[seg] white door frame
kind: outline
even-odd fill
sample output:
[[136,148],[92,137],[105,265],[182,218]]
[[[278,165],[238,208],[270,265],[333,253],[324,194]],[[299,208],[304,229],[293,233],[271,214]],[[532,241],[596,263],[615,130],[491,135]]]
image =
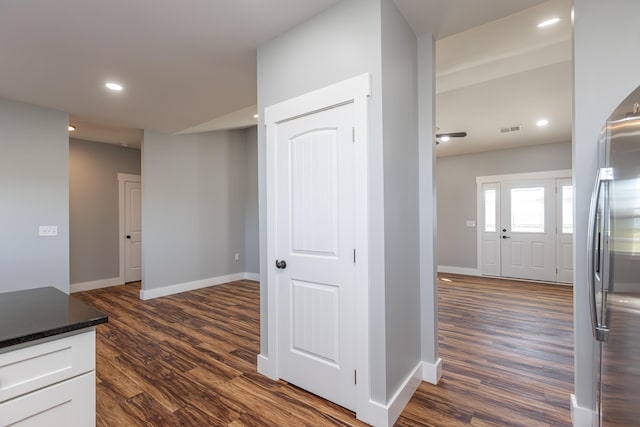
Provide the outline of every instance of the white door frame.
[[366,73],[335,84],[265,108],[264,112],[266,131],[266,181],[267,195],[266,199],[267,247],[267,330],[268,337],[267,354],[261,353],[258,358],[258,372],[274,379],[279,379],[278,368],[278,302],[276,272],[273,262],[277,256],[277,229],[276,225],[277,209],[277,195],[274,190],[276,182],[277,164],[276,148],[278,124],[291,119],[340,105],[350,103],[354,103],[355,195],[355,245],[357,256],[355,268],[355,311],[354,315],[356,332],[355,359],[357,372],[356,397],[356,414],[364,413],[370,406],[369,335],[368,250],[368,98],[370,94],[370,75]]
[[[572,179],[572,169],[560,170],[523,173],[486,176],[476,177],[477,191],[476,205],[477,209],[476,217],[477,219],[476,229],[477,235],[477,273],[482,276],[482,233],[484,221],[484,206],[479,202],[483,199],[482,190],[482,185],[488,183],[501,183],[505,181],[537,180],[546,179],[563,179],[567,178]],[[556,233],[556,246],[558,237]],[[498,211],[498,219],[500,214]]]
[[119,280],[121,284],[125,284],[125,200],[126,196],[125,191],[125,182],[141,182],[141,176],[131,174],[117,173],[118,183],[119,218]]

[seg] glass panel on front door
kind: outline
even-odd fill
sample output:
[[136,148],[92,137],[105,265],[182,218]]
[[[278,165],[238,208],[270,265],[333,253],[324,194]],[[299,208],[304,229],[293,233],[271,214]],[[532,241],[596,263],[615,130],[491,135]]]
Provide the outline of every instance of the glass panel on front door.
[[567,234],[573,234],[573,218],[572,214],[573,204],[573,189],[571,185],[566,186],[562,186],[562,233]]
[[526,188],[511,188],[511,232],[536,233],[545,233],[545,202],[544,187],[530,187]]
[[485,232],[496,232],[496,218],[497,214],[496,205],[496,189],[488,189],[484,191],[485,213]]

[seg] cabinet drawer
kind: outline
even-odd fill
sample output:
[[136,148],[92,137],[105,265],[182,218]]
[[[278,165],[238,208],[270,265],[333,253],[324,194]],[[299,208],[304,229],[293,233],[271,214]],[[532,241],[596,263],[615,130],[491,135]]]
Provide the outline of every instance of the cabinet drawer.
[[95,330],[86,332],[26,347],[0,354],[0,403],[13,398],[87,372],[95,370]]
[[95,371],[62,382],[0,404],[0,426],[23,427],[52,427],[56,426],[73,427],[82,427],[95,426]]

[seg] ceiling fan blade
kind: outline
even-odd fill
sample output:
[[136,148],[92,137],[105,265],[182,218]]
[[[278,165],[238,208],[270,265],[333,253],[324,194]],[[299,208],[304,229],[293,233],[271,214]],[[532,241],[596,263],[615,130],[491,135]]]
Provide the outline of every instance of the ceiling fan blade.
[[465,137],[467,136],[467,132],[450,132],[446,133],[439,133],[435,135],[437,137],[435,138],[449,137],[454,138]]

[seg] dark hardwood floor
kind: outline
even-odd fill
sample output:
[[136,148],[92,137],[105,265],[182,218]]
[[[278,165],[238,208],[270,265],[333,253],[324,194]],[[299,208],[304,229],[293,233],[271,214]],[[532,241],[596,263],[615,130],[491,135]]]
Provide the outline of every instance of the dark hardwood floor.
[[[97,326],[97,426],[360,426],[353,413],[282,381],[274,382],[256,373],[256,357],[259,350],[259,291],[256,282],[241,281],[147,301],[138,300],[139,283],[79,293],[73,295],[110,314],[109,324]],[[444,275],[439,282],[439,331],[440,353],[443,360],[443,379],[438,386],[423,383],[397,422],[398,426],[570,426],[569,395],[573,389],[572,289],[568,287]]]
[[438,387],[423,382],[395,426],[551,426],[556,427],[571,426],[570,411],[570,395],[573,391],[573,298],[572,287],[557,285],[441,274],[439,282],[439,352],[443,362],[443,376]]

